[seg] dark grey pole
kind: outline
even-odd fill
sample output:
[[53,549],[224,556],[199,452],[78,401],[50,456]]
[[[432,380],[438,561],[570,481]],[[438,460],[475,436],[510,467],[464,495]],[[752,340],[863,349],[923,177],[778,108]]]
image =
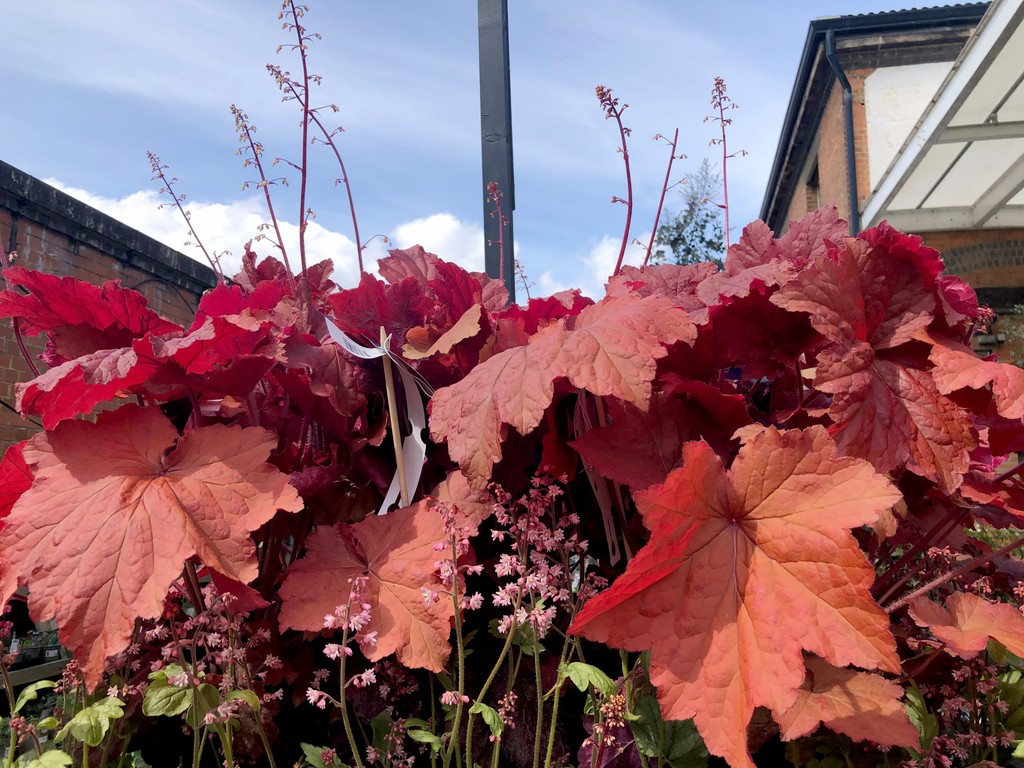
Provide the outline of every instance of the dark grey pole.
[[[478,0],[479,50],[483,185],[481,191],[484,202],[485,266],[488,276],[505,281],[511,301],[515,303],[515,291],[513,253],[513,211],[515,206],[514,189],[509,61],[507,0]],[[495,214],[495,203],[488,197],[487,188],[494,181],[501,193],[501,221]]]

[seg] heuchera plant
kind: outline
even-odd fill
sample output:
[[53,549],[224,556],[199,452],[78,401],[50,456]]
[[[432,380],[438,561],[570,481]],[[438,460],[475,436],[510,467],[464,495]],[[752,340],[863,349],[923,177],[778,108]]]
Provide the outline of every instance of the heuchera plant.
[[[7,451],[0,466],[0,591],[5,601],[24,586],[34,620],[57,619],[61,640],[76,656],[60,690],[77,692],[60,731],[67,759],[105,763],[138,748],[202,763],[211,737],[225,763],[304,759],[308,765],[477,765],[683,766],[717,759],[743,767],[787,741],[793,762],[940,765],[1007,758],[1024,729],[1019,659],[1024,643],[1017,532],[1024,510],[1024,486],[1008,456],[1024,448],[1024,371],[972,354],[970,336],[987,317],[968,285],[944,272],[939,253],[884,224],[853,237],[831,206],[790,224],[781,238],[755,221],[729,249],[725,265],[621,267],[596,302],[573,290],[509,307],[503,285],[417,248],[394,250],[352,289],[333,285],[328,261],[292,270],[279,237],[280,260],[246,251],[241,273],[206,292],[187,328],[161,319],[131,290],[8,267],[0,309],[21,335],[45,335],[44,372],[18,387],[18,408],[41,419],[46,430]],[[429,414],[421,476],[391,444],[418,431],[413,404],[423,398]],[[308,83],[274,69],[312,126]],[[378,509],[396,472],[406,481],[395,509]],[[385,361],[332,341],[332,330],[369,349],[384,343]],[[306,71],[302,10],[286,3]],[[16,724],[21,740],[61,721]],[[236,111],[254,163],[262,153]],[[180,717],[187,735],[159,723]],[[414,374],[395,382],[390,365]]]

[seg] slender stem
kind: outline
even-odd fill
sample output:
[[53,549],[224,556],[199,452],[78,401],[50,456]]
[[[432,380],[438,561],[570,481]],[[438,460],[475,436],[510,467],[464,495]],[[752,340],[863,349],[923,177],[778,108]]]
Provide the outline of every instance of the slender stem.
[[669,160],[653,226],[647,247],[645,257],[642,266],[646,267],[650,258],[653,245],[656,236],[666,194],[669,187],[669,183],[672,166],[676,157],[676,151],[678,139],[678,128],[675,129],[672,141]]
[[723,189],[723,202],[724,232],[726,251],[727,253],[730,246],[730,231],[727,162],[728,158],[726,131],[727,122],[724,116],[724,104],[720,101],[718,107],[720,118],[722,154],[723,158],[722,163]]
[[1012,476],[1018,474],[1024,467],[1024,461],[1022,461],[1013,467],[994,478],[993,482],[997,483],[1007,479]]
[[606,117],[615,119],[620,135],[620,150],[624,161],[627,189],[626,199],[613,198],[613,202],[624,202],[627,207],[627,212],[619,255],[612,276],[616,276],[620,271],[629,238],[633,208],[632,180],[627,141],[627,137],[631,134],[631,130],[623,125],[621,114],[629,105],[624,105],[620,108],[618,99],[612,97],[612,90],[598,85],[596,92]]
[[27,350],[20,327],[20,317],[13,317],[12,322],[13,328],[18,346],[25,361],[29,368],[32,372],[34,377],[38,377],[40,374],[39,370],[32,359]]
[[886,607],[884,609],[887,614],[891,614],[916,598],[926,594],[932,590],[947,583],[953,579],[999,557],[1008,553],[1024,545],[1024,536],[998,550],[973,559],[962,566],[935,579]]
[[206,611],[206,606],[194,562],[190,559],[185,562],[184,571],[190,591],[195,602],[197,612],[201,613]]
[[285,268],[293,287],[295,283],[295,278],[289,262],[278,220],[274,209],[270,187],[272,182],[267,179],[261,160],[262,146],[253,139],[247,114],[232,104],[231,111],[236,121],[236,128],[242,133],[252,152],[253,161],[260,178],[257,186],[263,190],[268,211],[277,238],[274,244],[281,253]]
[[[456,686],[458,698],[452,725],[451,738],[446,752],[443,756],[443,765],[447,768],[454,752],[457,765],[461,759],[461,754],[458,748],[458,736],[461,724],[465,683],[465,646],[463,634],[458,578],[457,571],[452,581],[452,599],[454,606],[454,625],[456,637],[457,663],[457,681]],[[452,558],[456,558],[456,542],[453,534],[451,541]],[[473,762],[467,762],[466,768],[473,768]]]
[[178,179],[168,179],[164,172],[168,167],[162,164],[159,157],[151,151],[146,151],[154,175],[152,180],[159,180],[164,186],[174,204],[185,221],[190,233],[196,244],[203,253],[218,279],[223,280],[224,276],[218,259],[215,255],[211,256],[202,242],[191,221],[191,214],[185,210],[182,204],[183,197],[178,195],[174,190],[172,184]]
[[948,512],[909,550],[890,568],[883,575],[872,589],[873,593],[881,596],[876,599],[881,602],[887,599],[919,570],[911,569],[894,583],[892,578],[904,567],[910,564],[917,556],[921,552],[932,546],[934,542],[939,541],[947,535],[955,526],[959,524],[967,510],[958,510],[954,508]]
[[[476,697],[476,701],[483,702],[485,696],[494,680],[512,645],[514,635],[518,628],[515,618],[521,604],[521,594],[511,610],[513,618],[506,636],[506,640],[492,669]],[[472,729],[474,714],[471,710],[467,717],[466,760],[467,767],[473,765],[471,758],[472,750],[473,733]]]
[[[339,706],[344,728],[357,768],[363,768],[363,765],[347,711],[347,699],[345,693],[347,685],[346,672],[346,655],[343,651],[340,655],[339,667],[340,681],[340,695]],[[349,639],[349,632],[347,626],[343,632],[342,648],[347,648]]]
[[[14,697],[13,688],[7,667],[2,658],[2,652],[0,652],[0,675],[2,675],[4,688],[6,693],[9,704],[9,710],[13,719],[16,700]],[[17,734],[14,729],[10,729],[10,733],[7,757],[5,764],[5,768],[12,768],[15,756],[17,745]]]
[[[533,656],[535,685],[536,687],[537,711],[535,727],[534,742],[533,768],[539,768],[541,747],[541,734],[543,729],[544,717],[544,693],[540,662],[540,655],[539,650],[536,650]],[[536,628],[533,627],[535,640],[536,640]]]
[[[389,352],[389,341],[385,326],[380,327],[380,343],[385,352],[383,363],[393,447],[395,454],[402,506],[407,508],[411,503],[407,483],[399,424],[397,402],[393,370]],[[455,611],[458,612],[458,604]]]
[[362,255],[365,247],[360,238],[358,224],[353,195],[347,171],[339,150],[334,142],[333,135],[329,133],[314,110],[310,114],[311,118],[324,135],[325,142],[333,151],[342,173],[341,180],[345,188],[349,205],[357,252],[358,265],[361,274],[365,274],[364,265]]

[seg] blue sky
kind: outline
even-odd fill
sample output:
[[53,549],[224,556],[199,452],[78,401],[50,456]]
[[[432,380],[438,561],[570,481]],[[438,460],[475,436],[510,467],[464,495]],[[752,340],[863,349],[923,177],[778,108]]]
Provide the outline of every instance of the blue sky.
[[[634,237],[650,232],[668,151],[649,137],[680,128],[680,150],[690,158],[676,165],[674,179],[697,167],[705,154],[714,157],[712,124],[704,123],[714,76],[723,75],[737,104],[729,147],[750,153],[729,163],[734,232],[757,216],[809,21],[815,17],[910,7],[913,3],[846,0],[699,3],[663,0],[509,0],[516,188],[516,251],[537,296],[572,285],[597,293],[617,255],[625,210],[609,199],[626,192],[615,127],[604,119],[592,89],[604,83],[627,103],[635,188]],[[291,41],[276,19],[279,4],[270,0],[174,0],[170,3],[46,1],[4,4],[3,99],[0,103],[0,159],[54,184],[187,253],[181,222],[160,204],[144,152],[157,151],[187,193],[199,234],[212,248],[238,253],[264,217],[260,198],[240,187],[252,175],[241,166],[229,105],[246,109],[270,157],[299,158],[298,116],[293,104],[284,104],[264,67],[270,61],[294,71],[298,61],[276,46]],[[450,0],[319,0],[305,21],[324,38],[310,49],[312,71],[324,75],[315,102],[337,104],[340,112],[327,118],[346,129],[339,141],[354,189],[362,237],[384,233],[402,248],[418,241],[444,258],[481,270],[483,249],[475,3]],[[317,146],[313,165],[316,224],[310,231],[311,258],[334,258],[339,282],[351,286],[358,278],[344,194],[330,184],[338,174],[331,157]],[[293,187],[278,190],[280,216],[294,224],[299,218]],[[668,205],[679,208],[679,193],[669,192]],[[371,252],[384,255],[378,239]]]

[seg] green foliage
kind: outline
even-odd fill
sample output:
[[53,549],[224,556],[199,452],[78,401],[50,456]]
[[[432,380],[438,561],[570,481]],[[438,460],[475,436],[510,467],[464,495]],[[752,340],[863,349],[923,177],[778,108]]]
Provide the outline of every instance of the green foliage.
[[81,710],[64,726],[58,734],[56,739],[59,743],[69,736],[92,747],[98,746],[108,731],[112,722],[122,717],[123,713],[124,702],[116,697],[108,696]]
[[713,200],[721,185],[721,180],[712,170],[709,160],[705,158],[697,171],[686,175],[683,189],[684,207],[658,229],[656,243],[660,246],[667,246],[668,251],[660,248],[652,254],[651,261],[657,263],[672,263],[684,265],[710,261],[722,268],[724,252],[724,233],[721,208]]
[[702,768],[707,765],[709,754],[695,726],[692,721],[664,721],[657,700],[653,695],[643,695],[636,706],[635,713],[640,717],[631,723],[636,745],[642,754],[672,768]]
[[616,688],[615,683],[602,671],[596,667],[582,662],[572,662],[561,667],[559,674],[562,681],[568,677],[581,692],[586,692],[591,687],[606,696],[614,695]]

